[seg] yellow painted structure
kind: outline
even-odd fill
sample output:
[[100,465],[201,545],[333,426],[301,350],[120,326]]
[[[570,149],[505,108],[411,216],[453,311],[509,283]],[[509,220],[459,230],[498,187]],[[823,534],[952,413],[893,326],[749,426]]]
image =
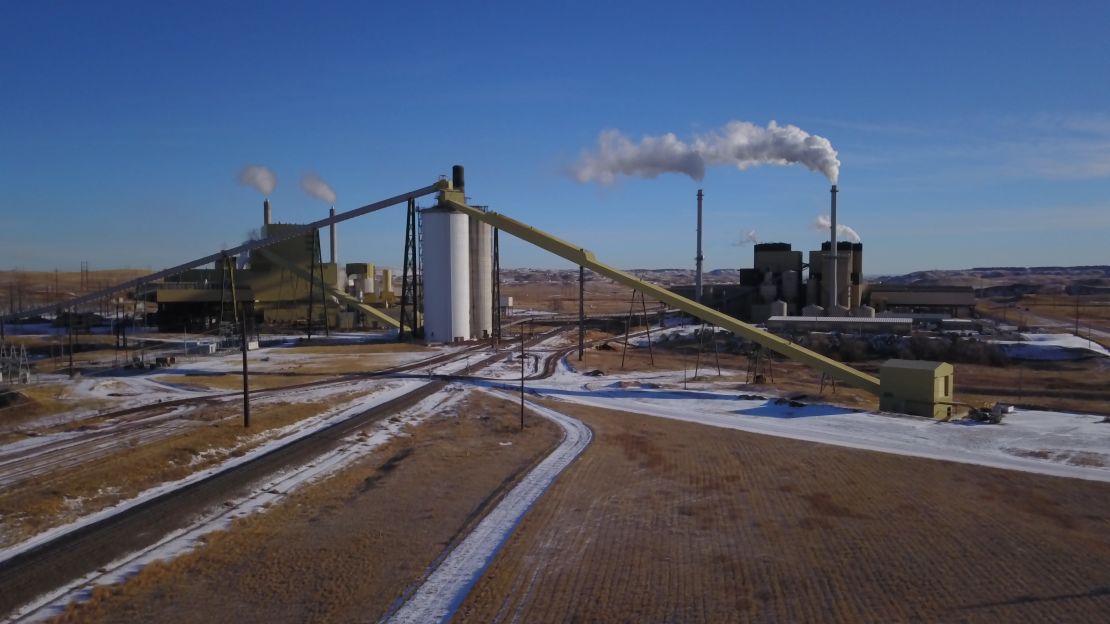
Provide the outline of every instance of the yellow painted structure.
[[880,391],[879,379],[817,353],[796,345],[792,342],[676,294],[665,288],[639,279],[630,274],[598,261],[592,252],[496,212],[478,210],[466,204],[461,190],[448,189],[440,192],[440,205],[457,210],[572,262],[582,266],[714,325],[733,332],[784,356],[817,368],[836,380],[878,395]]
[[954,388],[954,367],[949,363],[895,359],[890,359],[880,367],[881,384],[880,409],[890,411],[925,416],[941,420],[951,419]]

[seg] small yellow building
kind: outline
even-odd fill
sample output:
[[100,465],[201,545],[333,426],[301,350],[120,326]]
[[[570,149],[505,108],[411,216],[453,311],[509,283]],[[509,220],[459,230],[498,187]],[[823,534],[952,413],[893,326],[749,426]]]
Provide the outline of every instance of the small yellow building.
[[880,410],[930,417],[940,420],[949,420],[953,414],[954,376],[954,366],[943,362],[891,359],[882,364],[880,370]]

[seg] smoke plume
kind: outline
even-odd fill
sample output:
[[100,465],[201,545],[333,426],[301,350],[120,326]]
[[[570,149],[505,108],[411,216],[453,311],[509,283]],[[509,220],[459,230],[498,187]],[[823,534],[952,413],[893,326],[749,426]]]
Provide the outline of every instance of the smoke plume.
[[239,174],[238,179],[239,183],[254,188],[264,195],[269,196],[273,191],[276,186],[276,177],[272,170],[267,167],[259,165],[250,165],[243,168]]
[[302,189],[309,195],[321,200],[334,207],[337,197],[333,188],[315,173],[308,173],[301,177],[300,185]]
[[[837,230],[838,240],[843,240],[855,243],[861,242],[861,238],[855,230],[846,225],[838,223]],[[814,226],[817,230],[828,233],[831,227],[831,220],[829,216],[825,215],[819,215],[815,221]]]
[[743,247],[752,244],[758,243],[758,238],[756,232],[753,228],[752,230],[747,230],[741,231],[738,240],[732,245],[738,247]]
[[658,137],[645,136],[637,144],[613,128],[599,134],[597,149],[593,152],[584,152],[572,169],[574,177],[581,183],[596,181],[602,184],[612,184],[618,175],[653,178],[663,173],[680,173],[699,181],[703,180],[706,166],[731,164],[741,170],[764,164],[781,165],[799,164],[824,175],[833,183],[837,182],[840,164],[835,150],[828,139],[808,133],[793,125],[780,126],[773,120],[765,127],[742,121],[731,121],[721,129],[697,136],[690,142],[683,141],[671,132]]

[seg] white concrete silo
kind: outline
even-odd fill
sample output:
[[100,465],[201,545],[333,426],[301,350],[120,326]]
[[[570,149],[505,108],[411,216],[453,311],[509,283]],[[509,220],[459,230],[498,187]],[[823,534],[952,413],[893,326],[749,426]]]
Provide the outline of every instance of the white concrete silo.
[[469,217],[464,213],[437,207],[422,211],[422,261],[425,338],[428,342],[449,342],[471,339],[470,300],[470,272]]
[[476,220],[469,220],[469,244],[470,256],[469,263],[471,290],[470,313],[471,317],[471,336],[475,338],[488,338],[493,333],[492,290],[492,228],[489,224]]

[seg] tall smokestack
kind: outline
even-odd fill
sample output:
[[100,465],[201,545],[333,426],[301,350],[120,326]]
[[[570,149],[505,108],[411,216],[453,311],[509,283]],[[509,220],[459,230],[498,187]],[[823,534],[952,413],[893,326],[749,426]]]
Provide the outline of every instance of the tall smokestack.
[[830,250],[832,254],[831,269],[829,273],[829,305],[826,313],[832,315],[835,306],[838,305],[837,288],[838,263],[836,202],[838,192],[837,187],[834,183],[831,187],[831,205]]
[[464,169],[462,165],[454,165],[452,168],[452,188],[458,190],[464,190],[465,182],[464,173]]
[[271,205],[268,199],[264,199],[264,220],[263,222],[265,226],[271,225],[272,220],[272,214]]
[[[336,225],[334,222],[329,225],[330,233],[330,262],[334,264],[337,263],[336,234]],[[333,218],[337,215],[333,206],[329,213],[331,218]]]
[[703,291],[702,287],[703,255],[702,246],[703,212],[703,192],[700,188],[697,193],[697,241],[696,245],[697,249],[696,260],[695,291],[695,301],[701,304]]

